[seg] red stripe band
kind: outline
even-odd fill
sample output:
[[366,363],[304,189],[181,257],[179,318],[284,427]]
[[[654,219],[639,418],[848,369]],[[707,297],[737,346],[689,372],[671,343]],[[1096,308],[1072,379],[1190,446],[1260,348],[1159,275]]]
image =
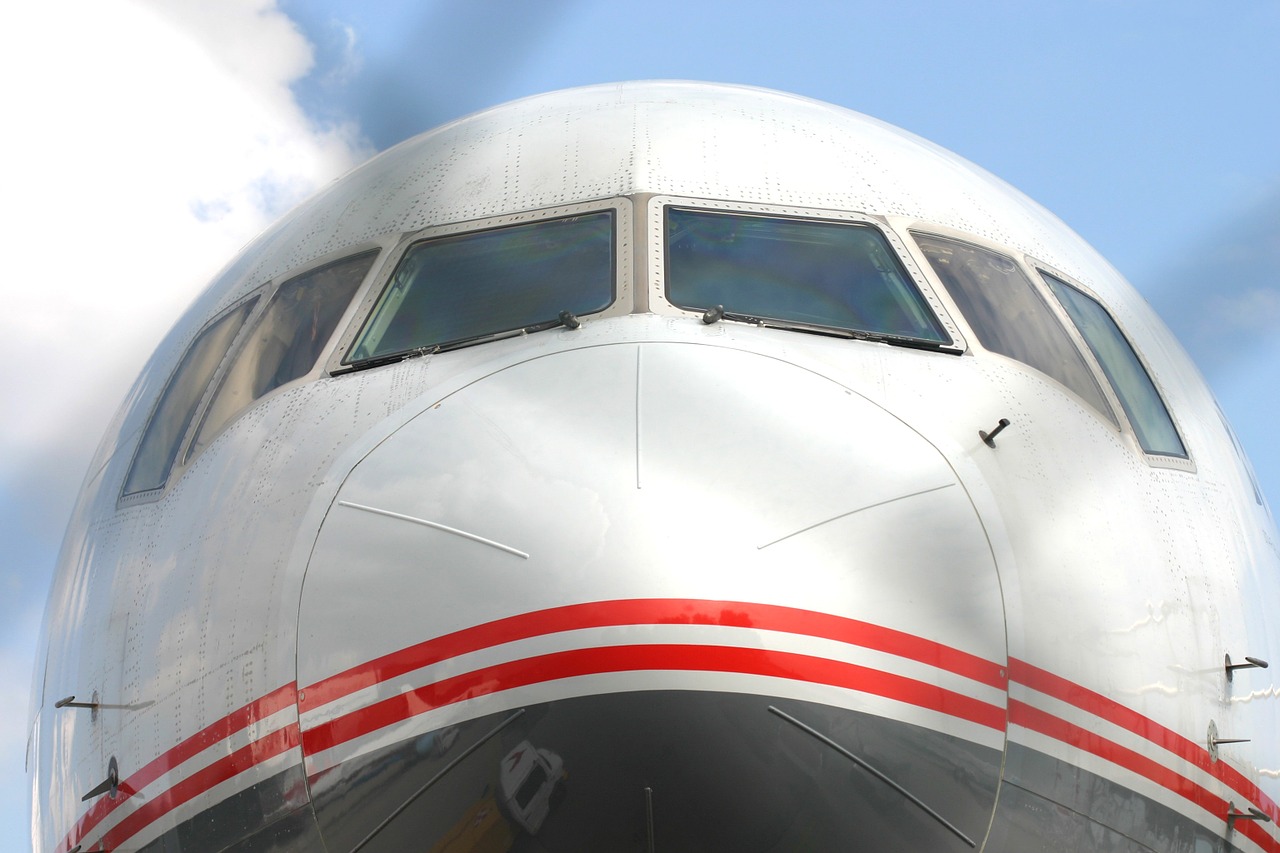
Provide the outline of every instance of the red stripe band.
[[[1011,658],[1008,665],[1011,681],[1073,706],[1142,738],[1205,772],[1275,819],[1277,815],[1277,804],[1254,783],[1226,762],[1212,760],[1206,747],[1096,692],[1026,662]],[[1200,784],[1158,762],[1052,714],[1010,697],[1009,702],[1009,723],[1035,731],[1133,772],[1199,806],[1226,824],[1229,803]],[[1280,842],[1270,834],[1269,828],[1254,821],[1236,821],[1232,828],[1271,853],[1280,853]]]
[[1225,815],[1228,803],[1191,780],[1155,761],[1092,732],[1046,712],[1011,698],[1009,704],[1009,724],[1022,726],[1089,753],[1144,777],[1190,801],[1212,813]]
[[296,704],[296,684],[289,683],[214,722],[145,765],[121,782],[120,791],[116,798],[100,797],[80,819],[56,849],[56,853],[65,853],[79,843],[112,812],[129,801],[133,794],[201,752],[225,740],[235,734],[279,712]]
[[786,652],[726,646],[647,644],[575,649],[512,661],[438,681],[408,692],[401,693],[304,731],[303,751],[312,755],[423,713],[470,698],[559,679],[615,672],[642,671],[689,671],[735,673],[790,679],[845,688],[897,700],[1003,731],[1005,723],[1005,709],[968,696],[899,675],[820,657]]
[[251,743],[198,771],[142,805],[105,834],[100,845],[103,849],[112,850],[164,815],[217,785],[297,746],[299,742],[297,725],[292,724]]
[[1000,664],[918,636],[877,625],[830,614],[775,605],[742,602],[675,599],[633,599],[576,604],[512,616],[467,628],[397,651],[307,686],[298,699],[303,713],[357,691],[448,658],[523,639],[572,630],[628,625],[699,624],[783,632],[832,640],[881,651],[930,665],[1002,690],[1006,689],[1007,680]]
[[[642,599],[570,605],[504,618],[431,639],[323,679],[300,692],[290,683],[214,722],[121,781],[119,797],[96,800],[56,850],[63,853],[79,843],[134,794],[192,758],[270,716],[297,704],[302,711],[312,710],[361,690],[447,659],[517,641],[574,630],[634,625],[711,625],[779,632],[840,642],[916,661],[1003,691],[1009,680],[1072,706],[1131,733],[1200,769],[1280,821],[1280,809],[1257,785],[1224,761],[1213,761],[1204,746],[1092,690],[1021,660],[1010,659],[1007,680],[1001,664],[907,633],[843,617],[775,605],[677,599]],[[734,646],[666,643],[577,648],[513,660],[450,677],[380,700],[300,733],[293,721],[214,761],[145,801],[104,834],[100,845],[110,849],[125,843],[157,820],[222,783],[301,745],[309,755],[338,746],[428,711],[476,697],[562,679],[625,672],[711,672],[786,679],[859,691],[920,707],[1004,732],[1007,712],[998,705],[905,676],[813,655]],[[1007,723],[1029,729],[1136,774],[1225,821],[1228,802],[1190,778],[1134,750],[1026,702],[1009,699]],[[1234,830],[1271,853],[1280,853],[1280,843],[1254,821],[1238,821]]]
[[1130,709],[1100,694],[1023,661],[1011,658],[1009,662],[1012,680],[1085,711],[1135,734],[1192,764],[1230,787],[1259,807],[1275,821],[1280,821],[1280,807],[1255,784],[1226,762],[1213,760],[1205,747]]

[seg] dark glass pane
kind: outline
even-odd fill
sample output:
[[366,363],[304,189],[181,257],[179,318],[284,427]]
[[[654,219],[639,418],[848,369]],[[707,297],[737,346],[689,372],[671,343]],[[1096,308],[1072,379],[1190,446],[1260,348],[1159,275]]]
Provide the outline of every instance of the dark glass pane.
[[203,330],[192,343],[163,391],[159,402],[144,432],[124,486],[123,495],[129,495],[149,491],[164,486],[199,403],[210,381],[256,302],[256,298],[247,300]]
[[983,346],[987,349],[1020,361],[1053,378],[1072,390],[1114,423],[1118,423],[1095,378],[1062,323],[1013,259],[977,246],[930,235],[914,234],[916,240]]
[[375,251],[342,260],[292,279],[280,286],[246,341],[236,355],[207,411],[188,456],[196,455],[227,422],[255,400],[278,387],[307,373],[314,367],[324,347],[376,257]]
[[879,230],[869,225],[668,208],[666,212],[666,284],[668,300],[685,309],[704,310],[720,304],[730,313],[949,343],[950,339]]
[[544,220],[485,231],[432,239],[412,246],[401,261],[345,362],[351,363],[554,321],[562,310],[581,315],[605,309],[614,299],[614,216],[612,210],[579,216]]
[[1083,292],[1050,275],[1041,273],[1060,301],[1090,347],[1115,391],[1142,447],[1148,453],[1185,457],[1187,453],[1160,395],[1133,348],[1103,306]]

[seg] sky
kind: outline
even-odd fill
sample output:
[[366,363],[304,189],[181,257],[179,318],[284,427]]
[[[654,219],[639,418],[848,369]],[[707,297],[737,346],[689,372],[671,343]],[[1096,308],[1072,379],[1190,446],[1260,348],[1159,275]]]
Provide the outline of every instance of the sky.
[[0,53],[0,96],[10,129],[0,134],[0,215],[7,258],[0,273],[0,407],[0,829],[0,839],[24,839],[28,820],[24,759],[36,638],[62,533],[93,450],[121,398],[164,333],[207,282],[245,243],[300,200],[382,149],[453,118],[519,97],[579,85],[631,79],[679,78],[765,86],[835,103],[895,124],[967,157],[1044,204],[1104,254],[1150,301],[1198,362],[1250,456],[1273,509],[1280,496],[1280,186],[1280,0],[1241,0],[1228,4],[1162,0],[1043,0],[1039,2],[807,2],[656,0],[634,5],[605,0],[66,0],[18,5],[6,13],[6,46]]

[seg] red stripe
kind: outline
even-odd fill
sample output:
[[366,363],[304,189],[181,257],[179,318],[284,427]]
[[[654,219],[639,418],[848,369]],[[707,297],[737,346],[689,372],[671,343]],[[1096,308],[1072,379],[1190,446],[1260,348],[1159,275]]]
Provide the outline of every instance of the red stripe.
[[354,692],[448,658],[518,640],[571,630],[624,625],[663,624],[706,624],[784,632],[823,638],[882,651],[937,667],[1002,690],[1008,683],[1002,665],[915,635],[831,614],[767,604],[723,601],[673,599],[633,599],[576,604],[507,617],[429,640],[359,665],[306,687],[299,695],[299,707],[303,713]]
[[[1018,700],[1009,698],[1009,723],[1036,731],[1138,774],[1186,799],[1223,821],[1225,827],[1229,803],[1199,784],[1151,759],[1088,730]],[[1236,821],[1234,829],[1271,853],[1279,853],[1280,845],[1264,828],[1253,821]],[[1090,692],[1076,685],[1071,685],[1075,690]],[[1121,709],[1132,714],[1128,709]]]
[[[221,718],[150,762],[121,783],[121,797],[99,799],[77,823],[57,851],[65,853],[136,792],[204,750],[298,701],[307,709],[449,657],[521,639],[576,629],[636,624],[707,624],[770,630],[829,639],[878,650],[925,663],[1001,689],[1007,685],[1000,665],[910,634],[833,615],[777,606],[734,602],[653,599],[572,605],[506,618],[430,640],[340,673],[307,688],[304,702],[291,683]],[[997,706],[906,677],[815,656],[723,646],[645,644],[571,650],[509,662],[448,679],[381,701],[301,734],[307,752],[323,750],[432,709],[477,696],[568,677],[623,671],[706,671],[771,676],[847,688],[916,705],[1003,731],[1006,712]],[[1244,775],[1224,762],[1211,760],[1205,747],[1102,695],[1028,663],[1010,659],[1010,680],[1072,705],[1135,734],[1202,769],[1278,819],[1277,805]],[[1227,802],[1209,790],[1146,756],[1026,703],[1010,699],[1008,720],[1139,774],[1226,821]],[[298,727],[292,723],[208,765],[147,802],[106,833],[102,843],[107,849],[128,840],[154,821],[217,785],[299,745]],[[1272,853],[1280,853],[1280,843],[1254,821],[1238,821],[1235,830]]]
[[100,845],[103,849],[113,850],[159,818],[218,784],[244,772],[263,762],[297,746],[299,741],[297,724],[291,724],[247,745],[193,774],[144,804],[105,834]]
[[1097,756],[1140,775],[1192,802],[1210,812],[1220,815],[1226,815],[1228,803],[1180,774],[1151,759],[1088,730],[1020,701],[1009,698],[1009,724],[1025,727]]
[[105,796],[98,799],[80,819],[56,849],[57,853],[65,853],[78,843],[114,810],[129,800],[134,792],[140,790],[202,751],[224,740],[234,734],[296,703],[296,684],[290,683],[236,710],[189,737],[147,764],[121,782],[121,793],[114,799]]
[[308,755],[328,749],[417,715],[470,698],[557,679],[614,672],[645,671],[695,671],[739,673],[783,678],[842,687],[885,697],[965,719],[1002,732],[1005,726],[1005,709],[968,696],[899,675],[815,656],[727,646],[647,644],[576,649],[508,662],[435,682],[381,701],[303,732],[303,749]]
[[1270,815],[1274,821],[1280,821],[1280,807],[1255,784],[1228,763],[1213,760],[1205,747],[1150,719],[1100,694],[1023,661],[1010,658],[1010,679],[1044,694],[1065,702],[1138,735],[1201,769],[1231,788]]

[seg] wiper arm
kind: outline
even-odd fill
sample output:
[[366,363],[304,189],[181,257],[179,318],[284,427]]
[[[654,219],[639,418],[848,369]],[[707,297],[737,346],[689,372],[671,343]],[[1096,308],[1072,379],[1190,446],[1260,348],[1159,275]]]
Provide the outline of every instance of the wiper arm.
[[560,311],[555,319],[544,321],[518,328],[458,340],[435,345],[425,350],[429,354],[451,351],[471,346],[548,330],[559,327],[564,327],[572,330],[581,327],[581,322],[571,311]]
[[344,366],[332,371],[331,375],[335,376],[395,363],[420,356],[452,351],[476,345],[514,337],[559,327],[564,327],[572,330],[581,327],[581,321],[571,311],[560,311],[557,318],[518,328],[464,338],[363,360]]
[[954,355],[963,355],[963,350],[948,342],[933,341],[885,333],[874,333],[857,330],[850,330],[850,336],[855,339],[883,343],[894,346],[947,353]]
[[720,316],[724,319],[751,324],[763,328],[772,328],[816,334],[847,339],[858,338],[861,333],[849,329],[771,318],[764,318],[730,312],[722,312]]
[[337,376],[382,366],[422,356],[432,352],[431,348],[418,348],[411,350],[365,359],[347,365],[343,365],[331,371],[330,376]]
[[963,351],[948,342],[939,342],[891,334],[772,318],[765,318],[723,311],[717,306],[704,314],[704,322],[708,322],[707,318],[724,319],[747,323],[763,328],[772,328],[840,338],[882,343],[902,347],[960,355]]

